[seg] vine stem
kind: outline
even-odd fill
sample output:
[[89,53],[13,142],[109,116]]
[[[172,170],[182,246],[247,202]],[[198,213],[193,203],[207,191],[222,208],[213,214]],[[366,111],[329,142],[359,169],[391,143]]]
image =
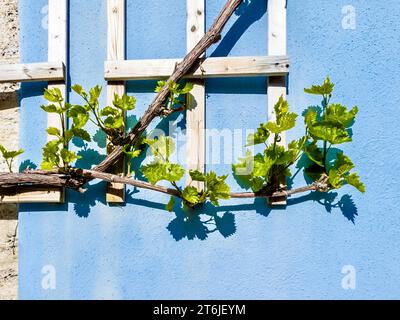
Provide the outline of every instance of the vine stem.
[[[0,173],[0,195],[17,192],[18,187],[22,187],[27,185],[40,187],[56,186],[71,188],[83,193],[86,190],[79,189],[79,185],[70,184],[70,180],[72,176],[76,179],[99,179],[107,182],[120,183],[133,186],[139,188],[147,189],[181,198],[182,194],[177,186],[173,189],[162,186],[150,184],[150,183],[108,173],[100,172],[94,170],[78,169],[71,169],[69,173],[65,173],[59,170],[46,171],[40,170],[28,170],[23,173],[6,174]],[[230,194],[230,198],[270,198],[286,196],[290,196],[301,193],[312,191],[316,191],[325,192],[329,191],[328,177],[324,174],[321,179],[310,185],[298,188],[270,193],[236,192]]]

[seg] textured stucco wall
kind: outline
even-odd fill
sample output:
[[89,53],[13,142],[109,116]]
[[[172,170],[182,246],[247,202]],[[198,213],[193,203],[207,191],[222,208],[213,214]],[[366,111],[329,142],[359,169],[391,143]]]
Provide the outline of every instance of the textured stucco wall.
[[[8,243],[9,235],[14,233],[17,222],[17,205],[0,205],[0,299],[7,299],[16,298],[17,292],[17,255],[13,255]],[[0,143],[6,147],[13,150],[18,149],[19,143],[19,119],[18,84],[0,84]],[[18,4],[18,0],[0,0],[0,64],[5,63],[15,63],[19,61]],[[6,171],[7,169],[3,159],[0,159],[0,171]],[[14,167],[16,168],[17,162]]]
[[[317,98],[304,96],[303,88],[322,81],[328,73],[336,84],[334,100],[349,105],[359,104],[360,112],[354,130],[354,143],[342,148],[354,160],[368,191],[364,196],[349,187],[329,195],[305,195],[292,198],[285,209],[269,209],[263,201],[244,200],[224,201],[218,210],[206,205],[199,220],[186,221],[182,212],[168,213],[163,208],[169,197],[152,192],[128,188],[127,206],[113,207],[104,203],[104,183],[93,183],[84,197],[68,191],[66,205],[23,205],[20,209],[20,298],[130,298],[134,299],[159,298],[181,299],[210,298],[298,299],[305,298],[328,299],[398,298],[400,294],[400,217],[398,213],[398,190],[400,154],[395,147],[399,140],[399,64],[400,7],[397,0],[379,1],[288,0],[288,52],[292,60],[289,81],[289,103],[299,115],[309,105],[319,103]],[[150,1],[128,0],[128,58],[167,58],[181,56],[185,51],[185,1]],[[106,56],[106,1],[93,0],[83,1],[71,0],[70,76],[72,83],[78,82],[86,87],[103,83],[103,63]],[[251,79],[207,80],[207,128],[251,129],[266,119],[266,78]],[[266,55],[266,23],[265,0],[247,1],[229,23],[222,42],[209,50],[208,55]],[[37,163],[41,160],[40,148],[45,142],[46,117],[39,109],[44,84],[23,85],[21,116],[21,144],[27,151],[26,157]],[[46,60],[47,32],[41,25],[44,0],[21,0],[22,58],[24,62]],[[152,97],[153,82],[130,82],[127,90],[138,97],[137,115],[141,114]],[[345,28],[343,8],[350,3],[356,11],[356,29]],[[212,22],[225,0],[207,1],[207,26]],[[340,271],[352,270],[356,270],[356,288],[347,290],[342,285],[344,274]],[[101,159],[96,143],[86,146],[85,154],[95,161]],[[216,231],[200,222],[216,215],[223,216]],[[221,174],[230,172],[229,164],[207,166]],[[304,129],[300,119],[298,128],[290,133],[288,139],[302,134]],[[304,177],[300,174],[293,180],[293,187],[304,185]],[[179,134],[184,122],[180,115],[176,120],[178,128],[173,134]],[[241,189],[230,176],[229,181],[235,191]],[[168,37],[157,38],[167,30]],[[90,167],[90,160],[79,164]],[[71,95],[72,104],[80,101]]]

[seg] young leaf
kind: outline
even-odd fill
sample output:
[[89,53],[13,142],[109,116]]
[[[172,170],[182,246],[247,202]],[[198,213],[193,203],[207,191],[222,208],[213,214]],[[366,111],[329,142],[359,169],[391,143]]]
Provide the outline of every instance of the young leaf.
[[318,148],[316,141],[312,141],[314,142],[308,144],[304,147],[304,151],[308,158],[312,161],[319,166],[323,168],[324,166],[323,154],[320,148]]
[[349,128],[353,123],[356,115],[357,115],[358,111],[358,107],[356,106],[348,112],[346,107],[340,104],[331,104],[326,108],[325,115],[325,120],[332,122],[335,122],[341,125],[345,128]]
[[187,82],[183,88],[178,90],[178,93],[182,95],[189,93],[193,88],[193,83]]
[[67,150],[68,149],[63,148],[60,153],[61,157],[65,165],[72,163],[76,160],[80,158],[80,156],[77,156],[75,152]]
[[54,127],[50,127],[46,129],[46,131],[49,135],[58,136],[58,137],[61,136],[61,133],[59,129]]
[[142,172],[149,182],[154,185],[159,181],[165,180],[167,181],[174,182],[178,181],[183,177],[184,173],[184,169],[177,164],[154,162],[144,166],[142,166]]
[[170,212],[172,212],[175,204],[175,197],[173,196],[171,196],[169,201],[166,205],[166,210]]
[[276,116],[277,121],[278,125],[280,123],[280,119],[283,115],[288,113],[289,109],[288,101],[283,98],[283,95],[281,95],[278,101],[275,105],[274,108]]
[[44,160],[41,164],[41,169],[44,170],[52,170],[54,166],[52,163],[45,161]]
[[87,95],[85,91],[83,89],[81,85],[77,84],[76,84],[72,86],[71,85],[71,89],[79,95],[81,96],[84,95],[86,96]]
[[337,126],[337,124],[329,121],[322,121],[314,124],[313,126],[309,127],[309,132],[311,136],[315,139],[320,140],[327,141],[333,145],[340,144],[353,141],[348,131],[345,129]]
[[61,102],[64,100],[61,92],[59,88],[56,87],[52,89],[45,89],[44,96],[45,99],[51,102]]
[[85,141],[90,142],[91,140],[90,134],[85,130],[80,128],[73,127],[72,129],[71,129],[73,133],[76,137],[80,138]]
[[365,185],[361,182],[359,177],[357,173],[353,173],[344,178],[348,184],[353,186],[360,191],[360,192],[365,193],[366,189],[365,190]]
[[215,172],[211,171],[206,175],[206,192],[209,197],[212,204],[216,206],[220,206],[218,200],[221,199],[229,199],[230,197],[230,188],[226,183],[225,181],[227,177],[227,175],[219,176],[217,176]]
[[200,196],[196,188],[192,186],[188,186],[183,190],[182,195],[184,200],[185,200],[193,206],[199,203],[200,199]]
[[285,113],[287,114],[283,114],[279,119],[279,123],[277,120],[277,123],[273,122],[268,122],[267,125],[268,130],[272,133],[277,134],[292,129],[295,125],[297,117],[297,114],[293,113]]
[[333,82],[332,84],[329,77],[327,77],[322,85],[314,85],[310,88],[308,88],[304,89],[304,92],[309,94],[320,95],[331,95],[333,91],[334,86]]
[[101,93],[102,89],[103,88],[97,85],[95,87],[91,88],[89,92],[90,96],[90,100],[89,100],[91,104],[96,104],[98,103],[98,99]]
[[[334,165],[330,168],[329,173],[329,182],[333,188],[337,189],[343,186],[344,184],[349,183],[346,179],[350,176],[350,172],[354,167],[353,162],[346,156],[342,153],[338,153]],[[362,190],[363,186],[359,179],[357,174],[353,174],[349,179],[353,183]]]
[[310,127],[316,122],[321,120],[321,112],[322,112],[321,108],[317,107],[309,107],[304,113],[304,121],[307,126]]
[[169,137],[163,136],[161,136],[157,139],[145,139],[144,142],[148,144],[150,147],[154,156],[157,158],[161,158],[161,160],[168,161],[171,154],[175,153],[175,144],[173,139]]
[[1,145],[0,146],[0,151],[2,154],[4,158],[4,155],[7,151],[5,147]]
[[110,106],[108,106],[104,108],[100,111],[100,116],[115,116],[120,115],[120,111],[117,109]]
[[113,105],[123,111],[127,111],[132,110],[135,108],[136,102],[136,98],[132,96],[129,96],[125,94],[121,97],[119,97],[116,93],[114,96]]
[[61,108],[58,107],[52,104],[48,105],[43,105],[42,104],[41,109],[48,113],[62,113],[62,112]]
[[206,179],[205,175],[201,172],[197,170],[191,170],[190,169],[189,174],[193,181],[205,181]]
[[104,124],[106,128],[113,129],[118,129],[122,128],[124,124],[124,120],[122,116],[119,116],[115,117],[109,116],[104,120]]
[[89,112],[82,106],[78,105],[74,105],[68,110],[67,115],[67,116],[73,120],[73,125],[77,128],[81,128],[85,126],[89,119]]
[[257,154],[254,158],[254,167],[253,176],[263,177],[267,176],[275,161],[266,155],[263,156],[259,154]]
[[259,129],[258,127],[256,133],[252,134],[249,134],[247,138],[247,142],[246,146],[249,146],[261,144],[266,142],[270,134],[269,130],[267,128],[267,124],[261,123]]

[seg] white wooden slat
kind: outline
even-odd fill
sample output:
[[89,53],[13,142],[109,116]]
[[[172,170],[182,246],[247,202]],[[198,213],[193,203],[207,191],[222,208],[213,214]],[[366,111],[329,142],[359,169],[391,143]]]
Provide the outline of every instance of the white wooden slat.
[[[48,5],[48,61],[61,61],[65,66],[67,59],[67,0],[49,0]],[[53,113],[48,113],[48,126],[55,127],[61,130],[62,126],[58,115]],[[54,82],[49,82],[48,87],[49,89],[58,87],[66,98],[66,85],[64,79],[60,81]],[[48,140],[52,140],[52,137],[48,135]]]
[[[107,40],[107,59],[110,61],[121,61],[125,59],[125,0],[107,0],[108,33]],[[106,201],[109,203],[123,203],[125,199],[125,185],[118,183],[107,183]],[[107,105],[112,105],[114,94],[123,95],[125,92],[125,83],[122,81],[112,82],[108,82],[107,87]],[[124,174],[124,168],[125,166],[124,159],[121,159],[113,168],[112,172],[116,174]]]
[[[67,20],[68,0],[49,0],[48,5],[48,61],[61,61],[65,66],[67,59]],[[48,116],[47,123],[48,127],[55,127],[60,130],[67,125],[66,120],[64,124],[62,124],[57,114],[52,113],[48,113],[47,118]],[[66,90],[66,79],[48,83],[48,89],[59,88],[66,100],[67,95]],[[60,202],[64,202],[64,189],[60,188],[58,192],[59,194]],[[47,202],[49,198],[48,194],[43,196],[43,201]],[[47,140],[49,141],[55,138],[48,135]],[[57,196],[57,192],[55,192],[55,196]]]
[[[192,182],[188,172],[191,170],[198,170],[204,173],[205,167],[205,89],[204,80],[197,80],[193,81],[193,89],[187,98],[186,127],[186,146],[187,174],[186,181],[195,187],[200,191],[204,188],[203,182]],[[205,0],[187,0],[187,51],[189,52],[198,42],[204,36],[205,22]]]
[[[280,76],[288,74],[289,70],[289,59],[285,56],[255,56],[251,57],[224,57],[207,58],[194,72],[188,74],[183,78],[205,78],[228,77],[265,76]],[[168,78],[174,70],[176,65],[181,59],[153,59],[149,60],[140,60],[108,61],[105,62],[105,79],[109,81],[126,80],[142,80]]]
[[0,83],[11,82],[22,82],[45,81],[60,81],[64,80],[65,76],[65,70],[63,62],[46,62],[44,63],[20,64],[8,64],[0,65]]
[[[283,56],[287,54],[286,15],[286,0],[268,0],[268,52],[269,56]],[[286,97],[286,76],[270,76],[268,80],[268,119],[273,120],[276,118],[274,106],[281,96]],[[275,206],[286,205],[286,197],[275,199],[270,200],[270,204]],[[286,138],[284,134],[282,134],[280,144],[285,146],[286,142]],[[285,184],[285,179],[283,176],[280,181],[281,186]]]
[[63,192],[60,192],[60,188],[37,188],[36,190],[31,187],[27,187],[19,190],[18,194],[11,196],[0,196],[0,204],[9,203],[44,203],[42,202],[51,203],[58,203],[63,202]]

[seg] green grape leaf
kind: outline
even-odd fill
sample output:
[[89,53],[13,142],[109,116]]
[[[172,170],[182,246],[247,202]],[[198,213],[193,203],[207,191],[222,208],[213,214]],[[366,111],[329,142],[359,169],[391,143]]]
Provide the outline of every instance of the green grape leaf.
[[277,122],[279,124],[282,117],[283,116],[288,113],[289,109],[289,105],[287,101],[283,97],[283,95],[281,95],[278,101],[275,105],[274,108],[276,116]]
[[47,161],[43,161],[41,164],[41,169],[44,170],[49,171],[47,170],[52,170],[54,166],[54,164]]
[[48,156],[53,154],[57,154],[59,148],[60,142],[59,140],[52,140],[47,143],[43,149],[43,152],[45,156]]
[[236,164],[232,164],[232,169],[235,175],[240,176],[249,176],[252,174],[254,167],[254,157],[252,153],[248,148],[246,151],[245,157],[241,158],[239,158],[239,162]]
[[0,144],[0,152],[2,153],[3,157],[4,155],[7,151],[5,147]]
[[336,123],[329,121],[322,121],[314,124],[313,126],[309,127],[309,133],[314,139],[326,141],[334,145],[340,144],[353,141],[349,133],[346,129],[342,127],[338,127]]
[[40,106],[42,110],[43,110],[48,113],[56,113],[61,114],[62,112],[61,108],[60,108],[53,104],[49,104],[51,105],[42,105]]
[[185,200],[192,205],[195,205],[199,203],[200,201],[200,196],[196,188],[192,186],[188,186],[186,187],[185,187],[182,193],[182,196],[184,200]]
[[80,128],[73,127],[72,129],[71,129],[74,135],[75,136],[80,138],[85,141],[90,142],[91,140],[90,134],[85,130]]
[[116,94],[114,96],[113,105],[123,111],[127,111],[132,110],[135,108],[136,102],[136,98],[132,96],[129,96],[125,94],[120,97]]
[[255,178],[251,178],[249,182],[250,182],[250,186],[253,191],[256,192],[260,191],[264,186],[265,182],[265,179],[261,177],[253,177]]
[[7,159],[12,159],[24,153],[24,151],[23,149],[15,150],[7,150],[4,146],[0,145],[0,151],[2,154],[4,159],[9,160]]
[[165,207],[167,211],[172,212],[175,204],[175,197],[173,196],[171,196],[169,201],[166,205],[166,207]]
[[76,154],[75,152],[67,150],[68,149],[62,148],[60,152],[61,157],[64,163],[64,164],[68,164],[72,163],[81,157]]
[[78,105],[74,105],[68,110],[67,115],[70,118],[72,118],[74,127],[79,128],[81,128],[85,126],[89,119],[89,112],[82,106]]
[[356,116],[358,112],[358,107],[356,106],[348,112],[346,107],[340,104],[331,104],[326,108],[325,115],[325,120],[342,125],[345,128],[349,128],[353,123]]
[[305,93],[317,95],[331,95],[333,91],[334,87],[334,86],[333,82],[332,84],[329,77],[327,77],[322,85],[314,85],[310,88],[305,88],[304,91]]
[[166,180],[166,181],[175,182],[180,180],[183,176],[185,171],[180,165],[176,164],[166,163],[154,162],[147,165],[142,166],[142,173],[150,183],[154,185],[159,181]]
[[50,127],[46,129],[46,132],[50,135],[60,137],[61,135],[61,133],[59,129],[54,127]]
[[311,127],[316,122],[321,120],[321,109],[318,107],[314,107],[312,106],[308,108],[307,109],[304,113],[304,123],[309,127]]
[[89,90],[90,98],[89,100],[91,104],[96,104],[98,103],[98,99],[101,93],[102,89],[103,88],[98,85],[97,85]]
[[140,155],[142,151],[140,150],[126,151],[124,148],[123,152],[132,159],[135,158],[139,157],[139,155]]
[[74,137],[74,133],[73,129],[69,129],[71,130],[65,130],[64,134],[65,140],[66,144],[67,143]]
[[159,81],[158,80],[157,85],[155,89],[156,94],[157,93],[161,91],[164,86],[166,85],[166,81]]
[[185,171],[180,165],[176,164],[166,163],[166,175],[165,180],[167,180],[171,182],[179,181],[184,175]]
[[189,174],[193,181],[204,181],[206,180],[206,176],[201,172],[197,170],[191,170],[190,169]]
[[211,171],[210,172],[206,174],[206,192],[209,197],[212,204],[216,206],[220,206],[218,200],[221,199],[229,199],[230,197],[230,188],[226,183],[225,181],[227,177],[227,175],[219,176],[217,176],[215,172]]
[[261,123],[260,126],[254,134],[249,134],[247,138],[247,142],[246,146],[258,145],[259,144],[265,143],[270,135],[270,133],[267,128],[267,124]]
[[263,177],[267,176],[273,165],[274,165],[275,161],[266,155],[263,156],[259,154],[257,154],[254,158],[254,165],[253,176],[257,177]]
[[236,164],[232,164],[232,169],[236,179],[245,189],[251,188],[255,192],[256,192],[262,189],[265,183],[265,177],[258,177],[253,175],[254,167],[254,157],[249,149],[247,150],[244,158],[239,158],[239,162]]
[[360,178],[358,174],[356,173],[352,173],[345,177],[345,179],[348,184],[353,186],[360,191],[360,192],[365,193],[366,189],[365,190],[365,186],[360,180]]
[[104,122],[105,127],[111,129],[119,129],[123,127],[124,123],[124,119],[121,115],[114,117],[110,116],[105,119]]
[[177,92],[179,94],[183,95],[189,93],[193,88],[193,83],[187,82],[183,88],[182,89],[178,89]]
[[71,85],[71,89],[79,95],[82,96],[87,96],[87,94],[83,89],[81,85],[77,84],[76,84],[72,86]]
[[160,158],[165,161],[168,161],[169,157],[175,152],[175,144],[172,138],[164,136],[161,136],[157,139],[145,139],[144,142],[147,143],[150,147],[154,156],[157,158]]
[[56,88],[49,89],[45,89],[44,94],[44,98],[50,102],[55,102],[55,103],[64,101],[63,96],[59,88],[55,87]]
[[108,106],[104,108],[100,111],[100,116],[117,116],[121,114],[119,110],[113,107],[109,106]]
[[324,166],[323,154],[320,148],[318,148],[317,143],[316,141],[312,141],[314,142],[308,144],[305,146],[304,147],[304,151],[308,158],[312,161],[319,166],[323,168]]
[[281,115],[281,116],[278,123],[278,119],[277,117],[277,122],[271,122],[271,121],[267,123],[267,128],[271,133],[278,134],[285,131],[292,129],[295,125],[296,124],[297,114],[293,113],[286,113]]
[[332,187],[337,189],[341,187],[342,185],[346,183],[346,176],[348,176],[350,171],[354,168],[354,165],[352,161],[346,156],[342,153],[338,153],[335,161],[332,167],[330,168],[329,173],[329,181]]

